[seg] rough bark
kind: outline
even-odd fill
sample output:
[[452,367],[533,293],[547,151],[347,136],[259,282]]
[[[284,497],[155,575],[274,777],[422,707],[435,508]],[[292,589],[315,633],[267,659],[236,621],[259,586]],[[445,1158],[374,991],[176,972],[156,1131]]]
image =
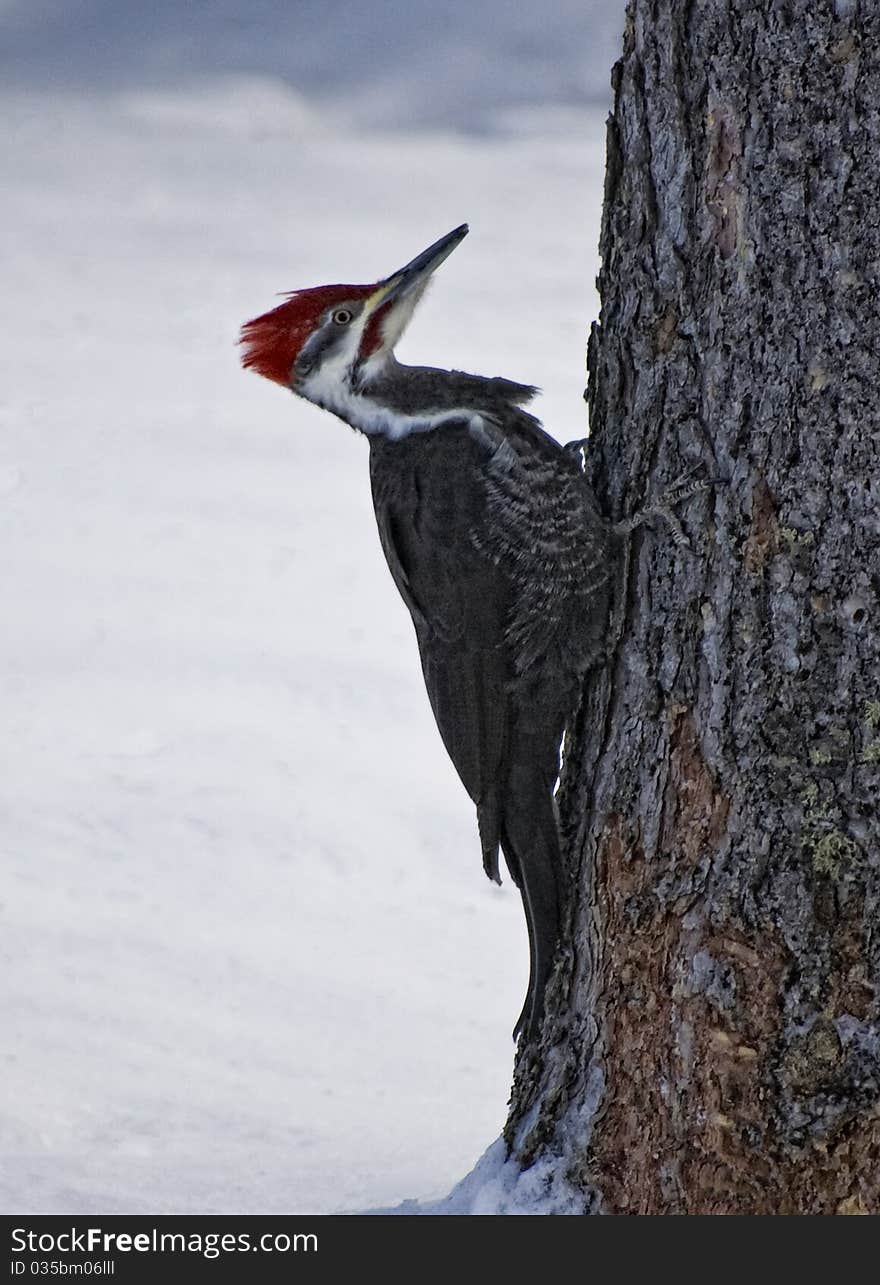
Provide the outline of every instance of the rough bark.
[[691,549],[678,549],[663,528],[635,533],[622,589],[623,623],[606,668],[592,676],[567,744],[560,795],[574,881],[570,938],[553,984],[542,1048],[519,1058],[506,1137],[522,1165],[553,1155],[590,1212],[880,1212],[880,437],[877,402],[880,379],[880,12],[870,0],[631,0],[622,58],[614,70],[601,250],[601,318],[589,342],[590,472],[614,519],[632,513],[693,464],[729,481],[683,506]]

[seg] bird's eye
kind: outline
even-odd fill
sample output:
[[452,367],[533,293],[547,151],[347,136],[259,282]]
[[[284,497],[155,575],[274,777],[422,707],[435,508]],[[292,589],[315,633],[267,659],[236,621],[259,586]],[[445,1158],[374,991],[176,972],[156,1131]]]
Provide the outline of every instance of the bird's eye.
[[333,314],[332,319],[336,325],[346,325],[351,322],[353,314],[348,308],[339,308]]

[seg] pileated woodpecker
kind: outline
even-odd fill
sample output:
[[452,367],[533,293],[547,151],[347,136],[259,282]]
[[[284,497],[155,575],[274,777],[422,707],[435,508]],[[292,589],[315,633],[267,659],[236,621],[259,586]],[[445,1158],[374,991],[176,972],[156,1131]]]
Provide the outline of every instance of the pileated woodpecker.
[[560,934],[564,885],[554,797],[563,729],[575,706],[583,675],[602,652],[609,610],[613,539],[577,458],[550,437],[524,408],[538,390],[508,380],[398,363],[393,350],[432,274],[469,231],[462,224],[391,276],[371,285],[331,285],[296,291],[277,308],[243,325],[243,365],[333,413],[369,438],[372,491],[381,544],[395,583],[413,617],[429,699],[447,750],[476,808],[485,872],[499,883],[499,846],[522,897],[530,942],[530,987],[513,1035],[533,1039],[540,1030],[546,987]]

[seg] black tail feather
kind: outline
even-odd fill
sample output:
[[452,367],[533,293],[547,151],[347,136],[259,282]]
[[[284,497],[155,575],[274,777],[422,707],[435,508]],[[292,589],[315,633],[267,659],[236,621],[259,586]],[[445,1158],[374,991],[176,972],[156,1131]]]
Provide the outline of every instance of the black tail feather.
[[477,807],[478,826],[481,843],[484,870],[489,879],[500,886],[501,880],[499,868],[500,818],[497,791],[493,790]]
[[562,864],[553,798],[549,790],[545,791],[539,782],[536,789],[534,766],[530,765],[519,772],[513,770],[502,824],[501,843],[511,876],[520,888],[527,922],[530,947],[530,971],[528,991],[522,1011],[514,1029],[514,1040],[523,1032],[530,1041],[539,1033],[544,1011],[544,992],[553,968],[561,928],[563,893]]

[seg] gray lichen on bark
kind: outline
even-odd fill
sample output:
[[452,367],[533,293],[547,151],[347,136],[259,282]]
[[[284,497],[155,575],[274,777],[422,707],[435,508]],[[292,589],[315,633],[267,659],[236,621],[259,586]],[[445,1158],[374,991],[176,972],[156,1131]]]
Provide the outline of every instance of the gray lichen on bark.
[[658,1212],[880,1212],[880,487],[880,281],[880,11],[858,0],[632,0],[614,85],[601,246],[601,318],[590,339],[591,476],[613,519],[631,514],[693,463],[730,482],[688,502],[683,514],[693,550],[678,549],[662,530],[634,534],[625,586],[622,634],[606,668],[592,676],[567,741],[560,799],[573,875],[571,934],[552,989],[543,1045],[518,1060],[507,1138],[522,1164],[554,1149],[584,1193],[586,1209]]

